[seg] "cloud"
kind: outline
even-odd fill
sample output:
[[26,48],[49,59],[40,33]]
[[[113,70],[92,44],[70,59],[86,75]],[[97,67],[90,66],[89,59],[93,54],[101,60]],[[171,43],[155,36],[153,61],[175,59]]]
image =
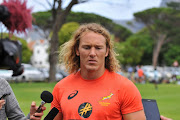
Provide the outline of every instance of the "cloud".
[[155,7],[159,7],[161,0],[126,0],[116,1],[118,0],[113,1],[101,0],[97,1],[93,0],[93,1],[85,3],[80,4],[73,6],[72,10],[78,12],[94,13],[100,15],[104,16],[111,19],[119,19],[123,20],[132,19],[133,17],[133,13],[144,10],[150,8]]
[[[160,4],[162,0],[89,0],[89,2],[87,2],[75,5],[72,7],[72,11],[79,12],[92,13],[100,15],[114,20],[124,20],[133,19],[133,13],[144,10],[150,8],[155,7],[159,7]],[[33,12],[42,11],[44,11],[50,9],[50,7],[47,2],[46,0],[42,0],[38,1],[34,0],[28,0],[27,3],[28,3],[28,7],[33,7]],[[63,6],[66,7],[67,5],[71,0],[63,0]],[[51,4],[53,1],[54,0],[50,0]],[[3,0],[0,0],[1,1]]]

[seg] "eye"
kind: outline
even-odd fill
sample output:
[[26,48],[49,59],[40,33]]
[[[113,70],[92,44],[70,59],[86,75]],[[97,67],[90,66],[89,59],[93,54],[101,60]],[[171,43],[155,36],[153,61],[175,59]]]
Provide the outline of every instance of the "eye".
[[83,48],[87,50],[90,49],[90,46],[83,46]]
[[102,49],[102,47],[98,46],[95,48],[98,50]]

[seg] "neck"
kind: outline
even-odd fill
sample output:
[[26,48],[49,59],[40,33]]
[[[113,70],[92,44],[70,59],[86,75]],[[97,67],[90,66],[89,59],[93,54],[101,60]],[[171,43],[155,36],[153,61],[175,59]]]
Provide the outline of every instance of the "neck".
[[81,75],[83,79],[90,80],[96,79],[100,77],[104,74],[105,70],[105,67],[104,69],[96,71],[82,71],[81,69]]

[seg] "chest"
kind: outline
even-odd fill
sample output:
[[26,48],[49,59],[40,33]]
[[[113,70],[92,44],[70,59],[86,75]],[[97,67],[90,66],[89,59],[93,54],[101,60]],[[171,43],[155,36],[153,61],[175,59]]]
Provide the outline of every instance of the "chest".
[[107,87],[103,89],[102,87],[96,88],[80,87],[79,87],[72,89],[67,89],[63,94],[60,103],[61,103],[61,107],[63,114],[64,117],[71,115],[71,120],[72,119],[74,119],[72,116],[77,116],[74,118],[86,118],[91,119],[98,118],[102,118],[105,116],[111,118],[111,117],[118,118],[120,117],[120,104],[121,104],[118,98],[118,94],[117,90],[116,90],[111,87]]

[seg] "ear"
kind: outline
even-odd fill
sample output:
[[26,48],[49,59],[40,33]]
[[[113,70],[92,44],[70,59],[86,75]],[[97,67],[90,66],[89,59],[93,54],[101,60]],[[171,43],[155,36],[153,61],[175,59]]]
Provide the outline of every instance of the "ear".
[[80,54],[78,48],[76,50],[76,55],[79,56]]
[[109,48],[107,48],[105,56],[106,58],[109,54]]

